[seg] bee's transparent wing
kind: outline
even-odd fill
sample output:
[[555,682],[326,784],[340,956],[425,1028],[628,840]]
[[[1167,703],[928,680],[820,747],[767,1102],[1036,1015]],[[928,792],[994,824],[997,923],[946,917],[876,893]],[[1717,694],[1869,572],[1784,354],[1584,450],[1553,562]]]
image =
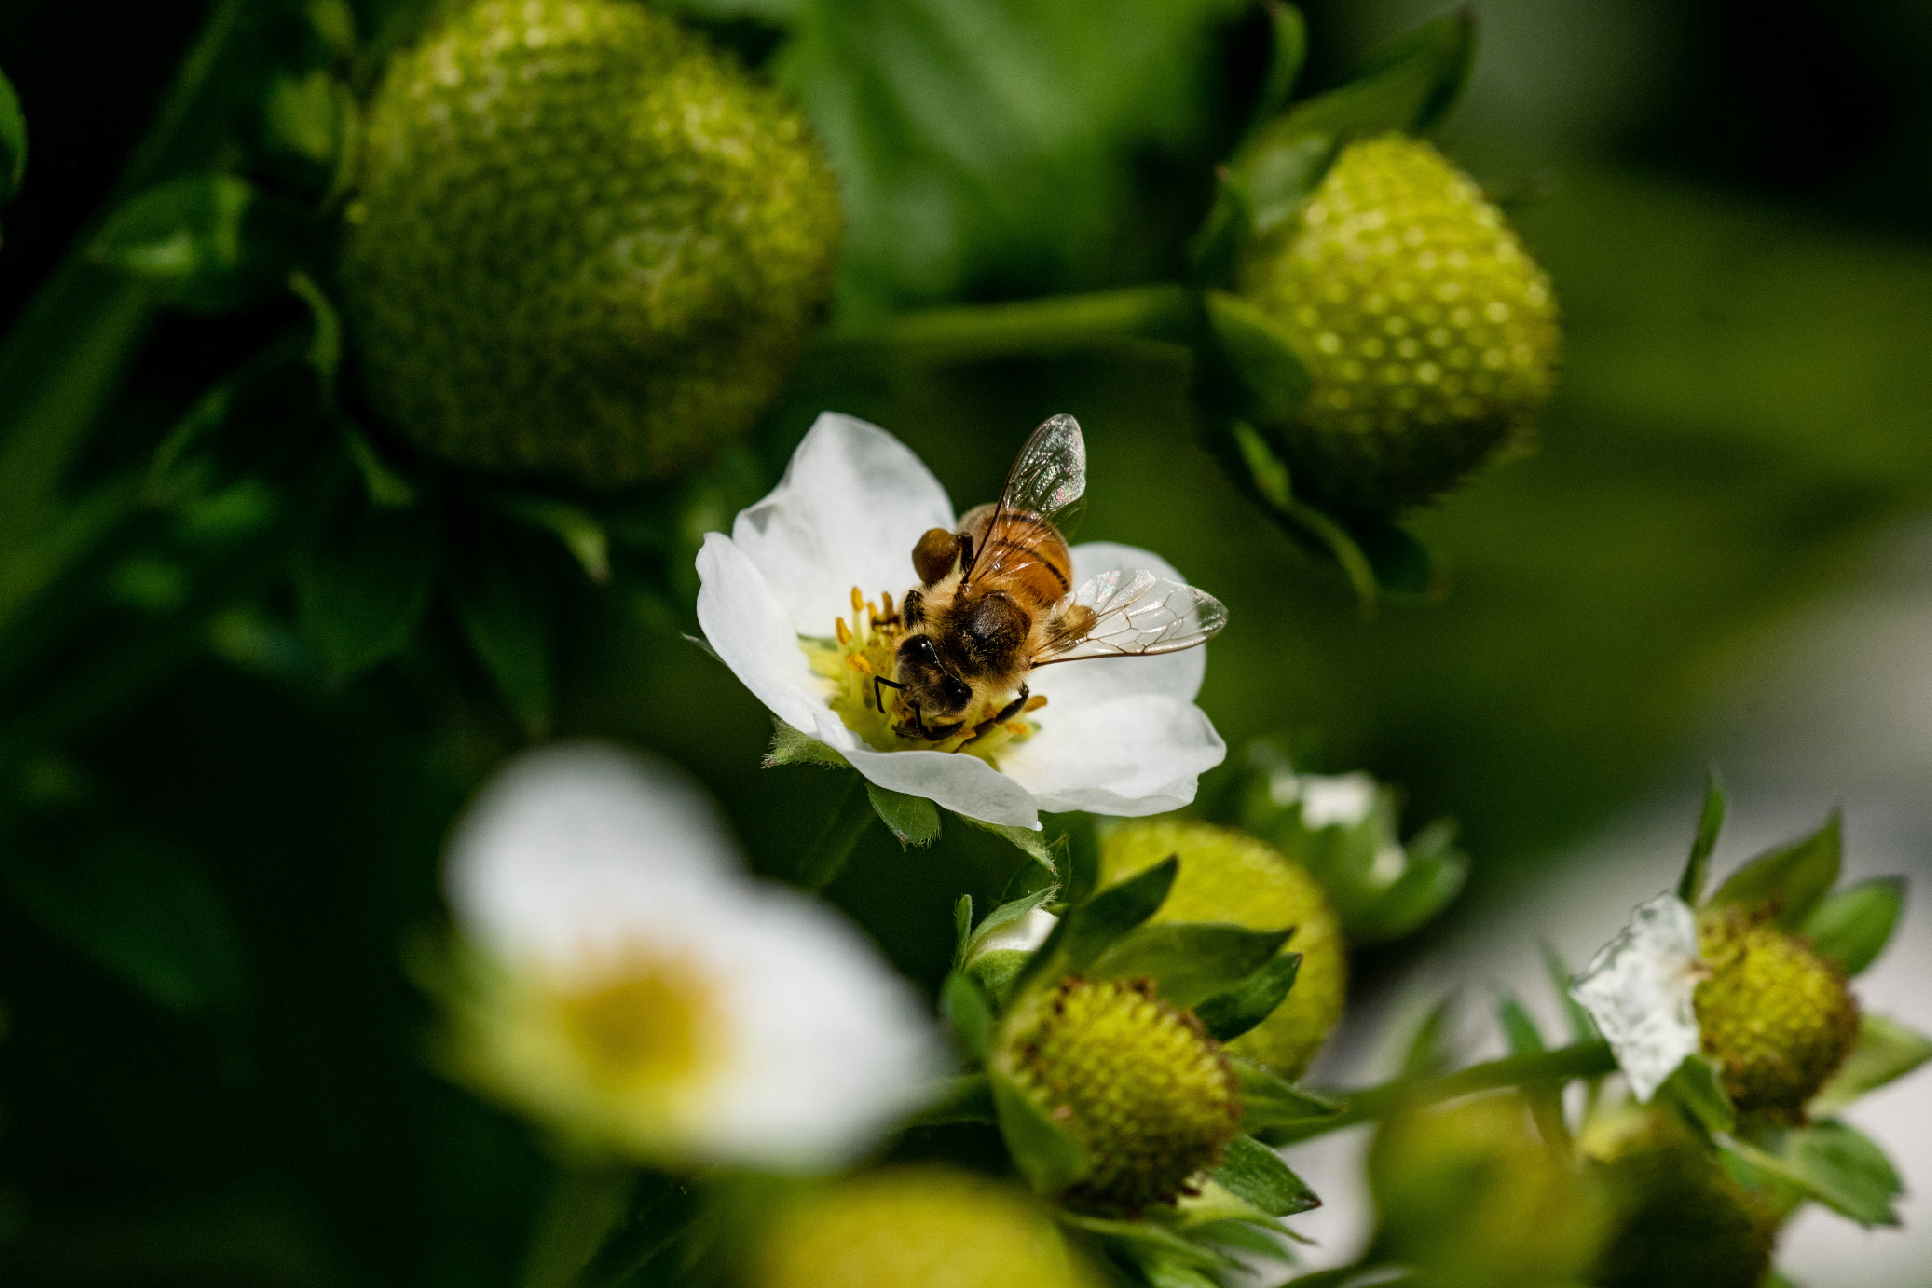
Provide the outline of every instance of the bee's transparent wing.
[[[1048,521],[1065,537],[1076,526],[1084,507],[1085,475],[1084,439],[1076,418],[1059,413],[1040,425],[1022,448],[1010,470],[987,531],[995,535],[1012,531],[1007,516],[1031,515]],[[989,576],[1030,558],[1024,547],[992,542],[992,549],[975,550],[973,563],[965,570],[968,578]]]
[[1160,577],[1144,570],[1105,572],[1083,584],[1071,597],[1074,604],[1088,606],[1096,615],[1090,630],[1061,647],[1050,643],[1033,664],[1037,665],[1092,658],[1156,655],[1184,650],[1207,641],[1220,631],[1227,621],[1226,607],[1205,591]]

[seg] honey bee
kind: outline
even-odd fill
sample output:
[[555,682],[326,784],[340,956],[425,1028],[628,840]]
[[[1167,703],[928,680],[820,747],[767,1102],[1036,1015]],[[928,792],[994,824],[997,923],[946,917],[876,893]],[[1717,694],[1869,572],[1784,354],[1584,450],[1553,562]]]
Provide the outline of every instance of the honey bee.
[[976,721],[974,736],[1029,707],[1028,673],[1040,666],[1083,659],[1158,655],[1190,648],[1212,638],[1226,622],[1225,606],[1207,593],[1143,571],[1103,573],[1075,589],[1066,534],[1084,506],[1085,456],[1081,428],[1072,416],[1056,415],[1036,429],[1016,458],[998,501],[969,510],[953,533],[936,527],[921,535],[911,554],[920,585],[905,594],[900,612],[904,635],[894,650],[894,676],[874,680],[874,699],[885,712],[879,686],[895,689],[894,732],[915,740],[942,741],[961,733],[973,712],[993,712]]

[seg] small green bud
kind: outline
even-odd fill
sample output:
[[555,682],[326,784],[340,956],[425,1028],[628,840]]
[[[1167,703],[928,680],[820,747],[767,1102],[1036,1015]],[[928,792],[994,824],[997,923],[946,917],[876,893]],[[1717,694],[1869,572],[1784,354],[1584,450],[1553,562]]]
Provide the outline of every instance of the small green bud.
[[1241,291],[1280,325],[1311,374],[1312,389],[1297,421],[1283,427],[1295,482],[1338,508],[1386,513],[1422,502],[1448,489],[1503,448],[1527,440],[1529,422],[1550,395],[1560,344],[1557,310],[1547,277],[1530,258],[1498,209],[1483,199],[1476,185],[1424,141],[1391,135],[1345,147],[1298,216],[1263,237],[1243,265]]
[[1089,1288],[1098,1282],[1070,1252],[1049,1218],[1026,1193],[987,1178],[935,1167],[898,1167],[847,1181],[785,1206],[763,1236],[746,1284],[755,1288]]
[[1094,1211],[1132,1214],[1187,1194],[1190,1177],[1213,1167],[1238,1130],[1243,1111],[1238,1082],[1226,1056],[1191,1012],[1179,1010],[1159,997],[1150,981],[1091,981],[1070,975],[1039,1003],[1036,1021],[1021,1026],[997,1057],[1004,1073],[1049,1117],[1084,1148],[1092,1167],[1064,1199],[1071,1206]]
[[1505,1094],[1462,1101],[1448,1107],[1395,1114],[1379,1129],[1369,1155],[1369,1178],[1379,1220],[1370,1255],[1380,1262],[1400,1262],[1419,1270],[1417,1280],[1439,1288],[1538,1288],[1578,1282],[1597,1254],[1604,1218],[1596,1190],[1577,1170],[1557,1159],[1534,1133],[1521,1097]]
[[340,269],[372,400],[398,429],[434,455],[481,470],[541,473],[604,489],[667,476],[743,434],[786,377],[828,295],[841,220],[834,179],[800,116],[779,95],[671,18],[644,5],[603,0],[489,0],[466,6],[393,59],[367,110]]
[[1179,874],[1155,921],[1228,922],[1255,929],[1296,928],[1283,950],[1302,953],[1302,964],[1287,998],[1266,1020],[1228,1045],[1231,1052],[1263,1063],[1288,1079],[1300,1078],[1342,1014],[1348,967],[1339,922],[1321,885],[1304,869],[1268,845],[1240,831],[1194,822],[1159,819],[1124,824],[1105,838],[1101,848],[1101,877],[1104,884],[1116,884],[1175,854],[1180,858]]
[[1704,1050],[1721,1064],[1725,1088],[1739,1111],[1786,1121],[1803,1121],[1804,1107],[1847,1056],[1859,1031],[1859,1009],[1843,970],[1815,953],[1807,941],[1733,905],[1707,910],[1699,919],[1700,954],[1711,975],[1695,989],[1695,1006]]
[[1654,1108],[1616,1113],[1590,1123],[1579,1138],[1579,1149],[1600,1184],[1609,1213],[1609,1233],[1589,1281],[1604,1288],[1755,1288],[1768,1270],[1777,1228],[1777,1216],[1770,1204],[1738,1185],[1675,1113]]

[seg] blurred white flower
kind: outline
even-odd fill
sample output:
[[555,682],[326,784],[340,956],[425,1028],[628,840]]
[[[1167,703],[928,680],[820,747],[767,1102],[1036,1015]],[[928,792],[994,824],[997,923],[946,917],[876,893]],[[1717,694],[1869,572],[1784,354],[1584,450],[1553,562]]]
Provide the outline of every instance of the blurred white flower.
[[1638,1101],[1646,1103],[1685,1058],[1701,1050],[1701,1038],[1694,1007],[1695,988],[1703,976],[1695,914],[1680,898],[1668,892],[1636,908],[1629,925],[1600,950],[1570,988],[1571,994],[1590,1014],[1609,1043]]
[[870,1144],[902,1114],[917,1105],[942,1066],[937,1039],[914,994],[861,935],[830,908],[795,891],[749,879],[712,801],[671,766],[599,744],[558,744],[519,757],[483,790],[454,835],[447,874],[449,900],[472,967],[455,1000],[454,1056],[463,1077],[581,1146],[672,1165],[731,1163],[784,1170],[833,1168]]
[[[841,614],[854,613],[853,588],[897,598],[917,583],[910,552],[928,528],[955,529],[955,516],[944,490],[917,457],[885,431],[846,415],[821,414],[771,495],[738,515],[731,535],[710,534],[699,555],[699,621],[711,648],[781,721],[830,748],[878,786],[918,796],[988,824],[1038,829],[1041,809],[1135,816],[1165,812],[1191,803],[1199,774],[1223,760],[1225,745],[1193,700],[1204,678],[1204,648],[1158,656],[1084,660],[1046,667],[1027,677],[1033,695],[1048,701],[1028,717],[1034,728],[987,755],[876,747],[849,726],[830,704],[836,684],[813,670],[806,649],[830,636]],[[1072,547],[1074,584],[1112,570],[1145,570],[1180,583],[1179,573],[1153,553],[1107,542]]]

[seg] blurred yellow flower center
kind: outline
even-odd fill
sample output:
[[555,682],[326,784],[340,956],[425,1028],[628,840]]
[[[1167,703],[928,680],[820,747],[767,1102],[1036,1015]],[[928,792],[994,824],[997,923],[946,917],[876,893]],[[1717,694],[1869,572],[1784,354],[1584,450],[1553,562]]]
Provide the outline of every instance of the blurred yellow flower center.
[[702,1065],[706,1049],[701,1025],[709,1002],[707,985],[683,964],[646,957],[627,957],[623,968],[588,989],[562,994],[557,1004],[562,1029],[592,1080],[612,1090],[645,1088],[683,1081]]
[[865,600],[859,587],[851,591],[851,626],[843,615],[836,619],[834,636],[828,639],[800,639],[814,672],[833,683],[830,707],[872,749],[882,751],[920,750],[969,753],[998,768],[997,753],[1009,744],[1030,737],[1038,727],[1024,717],[1047,704],[1044,695],[1031,698],[1021,713],[1002,721],[995,718],[1014,695],[986,695],[961,718],[959,732],[941,740],[907,738],[894,727],[911,724],[914,713],[888,682],[894,678],[896,648],[905,634],[903,618],[888,591],[876,603]]

